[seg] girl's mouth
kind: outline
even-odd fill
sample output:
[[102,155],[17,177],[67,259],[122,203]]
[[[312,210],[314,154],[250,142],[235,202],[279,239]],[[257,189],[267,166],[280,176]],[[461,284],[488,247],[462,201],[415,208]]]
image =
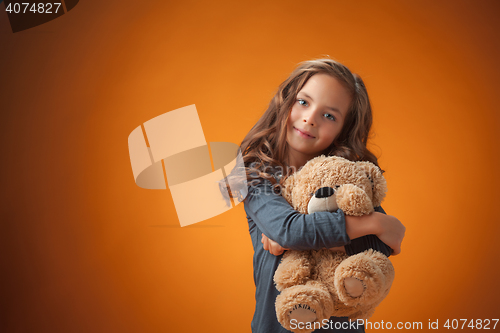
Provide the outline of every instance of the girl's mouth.
[[304,132],[294,127],[293,127],[296,132],[301,136],[305,138],[315,138],[315,137]]

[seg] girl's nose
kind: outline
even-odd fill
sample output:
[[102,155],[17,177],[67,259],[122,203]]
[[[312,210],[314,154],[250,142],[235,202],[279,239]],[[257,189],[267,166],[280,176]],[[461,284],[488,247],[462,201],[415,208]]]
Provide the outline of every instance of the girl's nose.
[[314,116],[315,118],[315,112],[314,110],[310,110],[310,111],[305,113],[303,116],[303,122],[308,123],[309,123],[310,126],[315,126],[316,122]]
[[310,121],[309,122],[310,118],[305,118],[302,120],[306,123],[308,123],[312,126],[316,126],[314,124],[314,122]]

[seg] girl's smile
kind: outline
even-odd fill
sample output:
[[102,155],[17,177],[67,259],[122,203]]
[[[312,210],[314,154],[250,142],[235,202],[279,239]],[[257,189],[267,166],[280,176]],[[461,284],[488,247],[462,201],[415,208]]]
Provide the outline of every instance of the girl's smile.
[[309,132],[304,130],[296,129],[298,128],[293,127],[297,132],[299,135],[307,139],[308,138],[316,138]]

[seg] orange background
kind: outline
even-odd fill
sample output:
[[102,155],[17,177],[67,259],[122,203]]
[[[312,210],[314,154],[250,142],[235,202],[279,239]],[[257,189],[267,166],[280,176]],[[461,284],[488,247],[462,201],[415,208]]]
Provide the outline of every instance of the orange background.
[[276,88],[300,61],[328,55],[342,62],[364,78],[373,104],[375,121],[372,144],[388,181],[389,191],[383,207],[408,227],[402,254],[392,258],[397,274],[391,293],[370,321],[422,321],[426,327],[428,320],[499,318],[498,210],[500,117],[498,107],[500,43],[498,39],[500,6],[497,1],[318,1],[309,3],[294,1],[186,1],[182,4],[165,1],[81,1],[72,11],[46,24],[13,35],[4,12],[0,12],[0,82],[2,185],[1,208],[2,332],[249,332],[255,302],[252,269],[252,248],[242,205],[224,214],[192,226],[180,228],[169,191],[143,190],[134,184],[126,139],[133,129],[159,114],[195,103],[208,141],[240,142],[266,108]]

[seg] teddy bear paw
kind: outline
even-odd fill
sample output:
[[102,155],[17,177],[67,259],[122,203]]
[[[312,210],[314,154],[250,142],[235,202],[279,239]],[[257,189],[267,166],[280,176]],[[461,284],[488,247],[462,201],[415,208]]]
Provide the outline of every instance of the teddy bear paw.
[[350,257],[342,262],[337,268],[335,274],[335,286],[339,299],[345,304],[349,306],[356,306],[360,304],[368,305],[374,303],[382,297],[386,280],[383,273],[376,263],[367,256],[362,253]]
[[374,211],[373,204],[370,198],[365,191],[361,188],[355,185],[351,184],[346,184],[340,186],[336,192],[336,196],[338,207],[343,210],[346,215],[360,216],[362,215],[369,214]]
[[348,277],[344,279],[344,287],[346,291],[349,295],[350,297],[355,298],[359,297],[363,294],[365,290],[365,286],[362,281],[354,277]]
[[288,317],[291,322],[300,322],[305,323],[312,322],[316,321],[317,317],[315,309],[306,304],[300,304],[300,303],[293,306],[293,308],[287,313]]
[[305,285],[300,285],[291,287],[284,290],[277,298],[275,303],[277,318],[281,325],[285,328],[294,332],[307,332],[301,330],[297,331],[296,327],[314,327],[315,323],[320,323],[325,319],[329,318],[333,310],[333,303],[330,294],[325,286],[315,281],[310,281]]

